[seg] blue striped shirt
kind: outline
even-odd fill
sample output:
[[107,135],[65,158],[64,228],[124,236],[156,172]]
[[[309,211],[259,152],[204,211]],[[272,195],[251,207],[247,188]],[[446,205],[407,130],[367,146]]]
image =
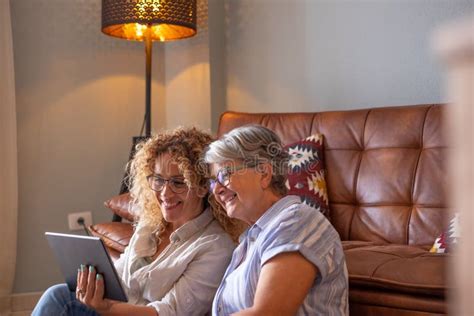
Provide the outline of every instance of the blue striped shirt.
[[299,196],[286,196],[278,201],[259,218],[257,222],[253,225],[240,236],[240,244],[234,251],[231,262],[226,271],[213,302],[212,315],[228,315],[253,306],[254,298],[261,269],[266,262],[279,254],[286,252],[298,252],[317,267],[318,273],[312,287],[298,310],[297,315],[348,315],[348,277],[343,250],[338,233],[324,216],[318,211],[300,202]]

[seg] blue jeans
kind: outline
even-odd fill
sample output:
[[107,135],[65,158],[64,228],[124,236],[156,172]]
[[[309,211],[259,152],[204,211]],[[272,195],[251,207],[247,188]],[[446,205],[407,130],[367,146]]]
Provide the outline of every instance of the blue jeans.
[[99,316],[99,314],[75,298],[75,293],[70,291],[66,284],[58,284],[47,289],[43,294],[32,312],[32,316],[64,316],[68,315],[75,316]]

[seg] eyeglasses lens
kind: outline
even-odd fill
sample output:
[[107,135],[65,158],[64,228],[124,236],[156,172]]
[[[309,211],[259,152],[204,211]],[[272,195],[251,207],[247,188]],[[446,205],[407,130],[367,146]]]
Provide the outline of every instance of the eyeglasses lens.
[[187,185],[183,180],[171,178],[172,179],[165,179],[161,177],[152,175],[154,176],[147,177],[150,184],[151,189],[154,191],[158,192],[162,191],[167,183],[169,184],[169,188],[175,193],[182,193],[186,191],[188,187],[187,186]]

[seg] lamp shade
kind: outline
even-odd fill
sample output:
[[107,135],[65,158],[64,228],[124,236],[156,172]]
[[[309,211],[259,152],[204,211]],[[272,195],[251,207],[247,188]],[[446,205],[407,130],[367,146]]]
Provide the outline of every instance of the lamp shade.
[[196,32],[196,0],[102,0],[102,32],[108,35],[120,38],[140,41],[145,40],[147,26],[152,28],[150,34],[152,40],[164,41],[184,38],[193,36]]

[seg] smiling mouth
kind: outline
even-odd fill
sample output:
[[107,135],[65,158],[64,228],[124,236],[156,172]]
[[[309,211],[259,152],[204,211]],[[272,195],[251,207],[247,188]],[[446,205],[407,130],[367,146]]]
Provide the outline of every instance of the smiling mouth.
[[229,199],[228,198],[225,202],[224,200],[224,203],[227,207],[229,203],[230,204],[234,201],[237,196],[237,194],[232,195]]
[[162,205],[165,209],[170,210],[175,208],[182,203],[180,202],[176,202],[172,203],[168,202],[163,202]]

